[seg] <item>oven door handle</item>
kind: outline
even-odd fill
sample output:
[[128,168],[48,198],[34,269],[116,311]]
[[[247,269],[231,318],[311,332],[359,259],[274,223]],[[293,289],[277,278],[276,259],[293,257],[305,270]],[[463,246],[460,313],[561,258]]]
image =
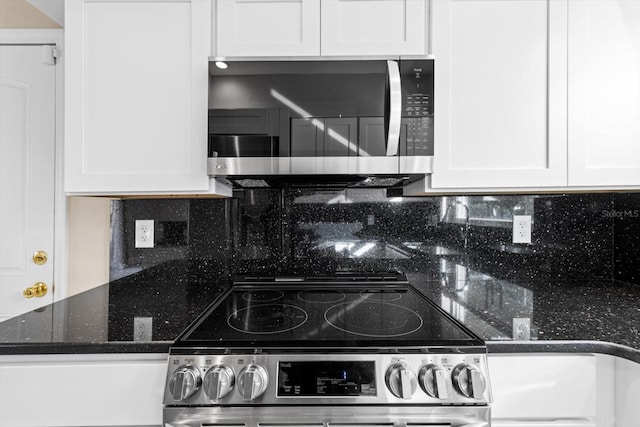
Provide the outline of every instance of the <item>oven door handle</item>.
[[387,66],[385,96],[385,104],[384,127],[386,142],[386,156],[395,156],[398,152],[401,124],[402,102],[402,92],[400,71],[399,66],[397,61],[387,60]]

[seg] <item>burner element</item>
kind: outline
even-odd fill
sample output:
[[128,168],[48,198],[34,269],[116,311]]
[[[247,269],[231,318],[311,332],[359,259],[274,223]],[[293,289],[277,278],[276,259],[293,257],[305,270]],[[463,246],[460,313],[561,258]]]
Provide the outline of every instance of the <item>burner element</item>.
[[242,296],[244,300],[249,302],[264,303],[276,301],[282,298],[284,294],[282,291],[276,290],[255,290],[253,291],[245,292]]
[[307,321],[308,315],[303,309],[291,305],[283,304],[265,304],[240,309],[231,314],[227,320],[228,325],[232,328],[238,331],[251,334],[275,334],[291,330],[299,327]]
[[324,318],[329,324],[339,330],[356,335],[381,338],[396,337],[410,334],[418,330],[423,324],[423,320],[416,312],[401,306],[381,301],[372,301],[366,300],[334,305],[325,311]]
[[345,300],[346,296],[343,292],[339,291],[302,291],[297,294],[297,298],[301,301],[305,302],[324,303],[336,303]]

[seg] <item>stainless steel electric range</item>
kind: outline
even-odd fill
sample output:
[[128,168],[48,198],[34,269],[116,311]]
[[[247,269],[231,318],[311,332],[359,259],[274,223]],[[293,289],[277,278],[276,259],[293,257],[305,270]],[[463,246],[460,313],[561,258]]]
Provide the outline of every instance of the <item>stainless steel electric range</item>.
[[490,426],[491,395],[485,345],[479,338],[410,285],[405,276],[397,273],[367,274],[348,273],[321,277],[275,277],[239,276],[229,290],[214,302],[178,339],[171,349],[164,398],[163,419],[165,427],[292,426],[316,427],[377,426],[422,426],[479,427]]

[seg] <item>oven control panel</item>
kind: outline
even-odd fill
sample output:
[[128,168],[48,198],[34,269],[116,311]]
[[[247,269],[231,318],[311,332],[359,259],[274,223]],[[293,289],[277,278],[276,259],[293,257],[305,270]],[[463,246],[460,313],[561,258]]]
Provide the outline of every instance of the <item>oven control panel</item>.
[[492,401],[486,354],[448,354],[410,354],[406,355],[386,354],[336,354],[324,355],[296,354],[196,355],[170,355],[164,399],[165,406],[211,405],[283,404],[409,404],[486,405]]
[[377,388],[375,362],[371,360],[339,360],[335,361],[279,361],[277,376],[277,397],[372,397],[377,395]]

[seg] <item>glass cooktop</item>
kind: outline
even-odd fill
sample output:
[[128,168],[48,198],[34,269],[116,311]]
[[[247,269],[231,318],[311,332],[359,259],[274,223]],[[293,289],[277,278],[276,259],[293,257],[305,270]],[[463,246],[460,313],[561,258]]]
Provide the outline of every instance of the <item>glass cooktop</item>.
[[180,346],[279,348],[296,347],[330,348],[472,346],[483,345],[482,341],[454,319],[409,285],[402,275],[351,275],[338,277],[310,278],[293,277],[287,278],[243,276],[232,288],[218,299],[175,343]]

